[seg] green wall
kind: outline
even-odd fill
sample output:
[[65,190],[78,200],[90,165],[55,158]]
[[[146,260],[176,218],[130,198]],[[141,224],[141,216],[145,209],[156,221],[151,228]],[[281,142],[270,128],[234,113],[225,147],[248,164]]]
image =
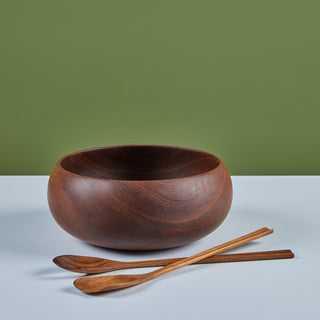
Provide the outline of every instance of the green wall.
[[203,149],[220,156],[233,174],[320,174],[320,34],[320,1],[270,0],[191,1],[113,0],[90,1],[76,0],[0,0],[0,151],[0,174],[48,174],[57,160],[64,154],[89,147],[119,144],[144,143],[178,145]]

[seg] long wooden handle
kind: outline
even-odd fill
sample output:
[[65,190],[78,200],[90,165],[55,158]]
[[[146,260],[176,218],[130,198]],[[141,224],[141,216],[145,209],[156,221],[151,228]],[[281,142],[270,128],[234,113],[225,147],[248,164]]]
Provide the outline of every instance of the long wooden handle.
[[230,241],[223,244],[207,250],[199,253],[187,258],[185,258],[154,271],[149,273],[150,279],[183,267],[201,260],[211,256],[227,250],[231,249],[249,242],[259,238],[267,235],[273,233],[273,229],[263,228],[256,231],[246,235]]
[[[262,260],[285,259],[289,259],[294,257],[294,253],[289,249],[284,250],[263,251],[259,252],[238,253],[232,254],[220,254],[212,256],[196,262],[193,264],[200,264],[219,263],[232,262],[253,261]],[[173,258],[153,260],[135,261],[125,262],[125,265],[122,266],[122,268],[128,268],[151,267],[166,266],[166,265],[185,259],[185,256],[180,258]]]

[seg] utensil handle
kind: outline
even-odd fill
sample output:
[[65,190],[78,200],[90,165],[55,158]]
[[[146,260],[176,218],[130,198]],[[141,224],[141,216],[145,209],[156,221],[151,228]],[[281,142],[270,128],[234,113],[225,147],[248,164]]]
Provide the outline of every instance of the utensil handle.
[[249,242],[267,235],[273,233],[273,229],[263,228],[256,231],[230,241],[223,244],[204,251],[187,258],[185,258],[154,271],[148,274],[151,279],[158,276],[172,271],[183,267],[201,260],[208,257],[230,249],[231,249]]
[[[193,264],[202,264],[217,263],[232,262],[253,261],[262,260],[285,259],[289,259],[294,257],[294,253],[288,249],[286,250],[280,250],[257,252],[227,254],[215,255],[196,262]],[[150,267],[154,267],[165,266],[172,263],[185,259],[185,256],[180,258],[173,258],[153,260],[137,261],[128,262],[122,267],[129,268]]]

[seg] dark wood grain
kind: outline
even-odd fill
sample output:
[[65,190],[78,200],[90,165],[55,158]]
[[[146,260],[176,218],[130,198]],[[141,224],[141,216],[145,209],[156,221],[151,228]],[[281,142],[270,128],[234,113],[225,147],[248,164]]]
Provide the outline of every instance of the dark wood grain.
[[[130,268],[151,267],[165,266],[174,262],[176,262],[185,258],[174,258],[153,260],[135,261],[120,261],[93,257],[73,255],[62,255],[54,258],[53,261],[56,265],[62,268],[73,272],[91,274],[103,273],[118,270],[126,269]],[[272,251],[254,252],[245,253],[227,254],[215,255],[194,263],[197,264],[221,263],[230,262],[252,261],[263,260],[286,259],[294,258],[294,253],[290,250],[276,250]]]
[[53,216],[62,228],[74,236],[89,243],[110,248],[132,250],[147,250],[168,248],[183,245],[196,240],[210,233],[220,225],[228,214],[232,200],[232,186],[229,173],[222,161],[215,156],[203,151],[177,147],[146,145],[130,145],[98,148],[77,152],[64,157],[57,162],[50,176],[48,187],[48,203]]
[[74,285],[83,292],[92,293],[115,290],[133,286],[150,280],[154,278],[191,264],[211,256],[225,251],[231,249],[267,235],[273,233],[273,229],[263,228],[256,231],[207,250],[199,253],[187,258],[181,259],[149,273],[129,275],[121,275],[103,276],[95,277],[79,278],[74,281]]

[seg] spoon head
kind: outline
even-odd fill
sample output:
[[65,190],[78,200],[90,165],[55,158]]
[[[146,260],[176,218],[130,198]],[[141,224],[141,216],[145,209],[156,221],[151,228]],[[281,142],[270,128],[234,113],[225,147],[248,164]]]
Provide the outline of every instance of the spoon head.
[[119,289],[133,286],[141,283],[149,279],[144,275],[138,274],[136,275],[123,275],[105,276],[85,278],[80,278],[76,279],[73,283],[75,287],[84,292],[89,293],[95,293],[115,290]]
[[53,261],[56,265],[62,268],[73,272],[82,273],[92,274],[96,273],[113,271],[119,269],[119,263],[116,261],[99,258],[73,255],[62,255],[54,258]]

